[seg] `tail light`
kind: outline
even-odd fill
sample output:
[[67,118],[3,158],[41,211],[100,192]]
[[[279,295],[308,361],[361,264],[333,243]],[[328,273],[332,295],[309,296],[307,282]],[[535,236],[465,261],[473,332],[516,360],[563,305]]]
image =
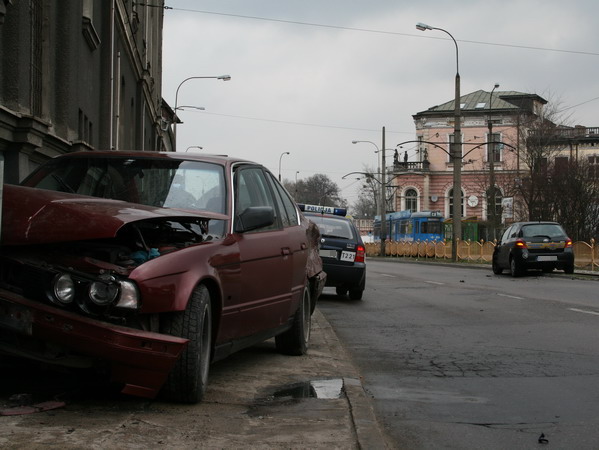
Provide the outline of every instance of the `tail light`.
[[516,248],[525,249],[527,248],[527,245],[525,241],[521,239],[519,239],[515,242],[515,246]]
[[565,242],[565,248],[571,248],[573,244],[571,239],[569,238],[567,238]]
[[365,247],[361,245],[358,245],[357,247],[355,261],[353,262],[365,262]]

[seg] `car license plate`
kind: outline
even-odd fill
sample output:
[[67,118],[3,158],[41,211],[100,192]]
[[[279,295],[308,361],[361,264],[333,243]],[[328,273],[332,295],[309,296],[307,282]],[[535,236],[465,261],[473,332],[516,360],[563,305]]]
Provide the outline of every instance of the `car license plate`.
[[356,253],[355,252],[343,251],[342,251],[340,259],[341,261],[354,262]]
[[30,312],[22,306],[3,301],[0,301],[0,327],[8,329],[29,335],[32,335],[32,317]]
[[538,256],[537,261],[557,261],[557,256],[553,255],[551,256]]
[[337,251],[335,250],[325,250],[321,249],[319,252],[319,253],[321,257],[332,258],[337,258]]

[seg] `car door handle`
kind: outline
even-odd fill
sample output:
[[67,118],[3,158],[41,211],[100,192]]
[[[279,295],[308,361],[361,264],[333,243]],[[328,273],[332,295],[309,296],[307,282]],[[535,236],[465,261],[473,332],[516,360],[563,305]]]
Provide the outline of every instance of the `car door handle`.
[[281,254],[284,256],[290,255],[291,253],[291,252],[290,248],[286,247],[285,247],[281,249]]

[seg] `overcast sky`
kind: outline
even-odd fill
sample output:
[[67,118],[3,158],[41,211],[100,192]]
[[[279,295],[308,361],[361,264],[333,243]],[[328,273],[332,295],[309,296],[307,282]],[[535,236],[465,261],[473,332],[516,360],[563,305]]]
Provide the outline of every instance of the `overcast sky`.
[[189,109],[178,113],[184,123],[177,127],[178,150],[184,151],[191,146],[203,146],[204,152],[233,155],[262,163],[278,176],[280,160],[282,178],[294,181],[323,172],[339,185],[342,196],[352,203],[357,199],[360,182],[353,176],[341,179],[350,172],[379,167],[373,144],[352,144],[352,140],[372,141],[381,146],[381,129],[386,127],[386,148],[415,137],[413,114],[453,99],[456,68],[455,45],[442,31],[418,31],[414,26],[419,21],[448,31],[458,41],[462,96],[480,89],[490,91],[497,82],[499,89],[535,93],[568,109],[571,125],[599,126],[599,2],[595,0],[528,0],[480,1],[418,0],[166,0],[166,6],[163,43],[163,97],[174,108],[176,88],[186,77],[231,74],[231,82],[209,79],[188,80],[179,90],[178,105],[205,107],[205,111]]

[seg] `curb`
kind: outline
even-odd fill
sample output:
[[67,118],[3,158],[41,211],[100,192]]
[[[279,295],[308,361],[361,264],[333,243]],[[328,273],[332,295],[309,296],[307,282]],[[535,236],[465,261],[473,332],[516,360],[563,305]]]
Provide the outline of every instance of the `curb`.
[[392,448],[379,425],[370,400],[362,385],[361,378],[358,372],[342,342],[338,338],[334,330],[326,318],[317,308],[313,318],[322,330],[324,338],[332,355],[336,355],[337,359],[344,364],[343,372],[347,374],[343,379],[343,386],[349,406],[349,416],[355,432],[358,448],[363,449],[387,449]]

